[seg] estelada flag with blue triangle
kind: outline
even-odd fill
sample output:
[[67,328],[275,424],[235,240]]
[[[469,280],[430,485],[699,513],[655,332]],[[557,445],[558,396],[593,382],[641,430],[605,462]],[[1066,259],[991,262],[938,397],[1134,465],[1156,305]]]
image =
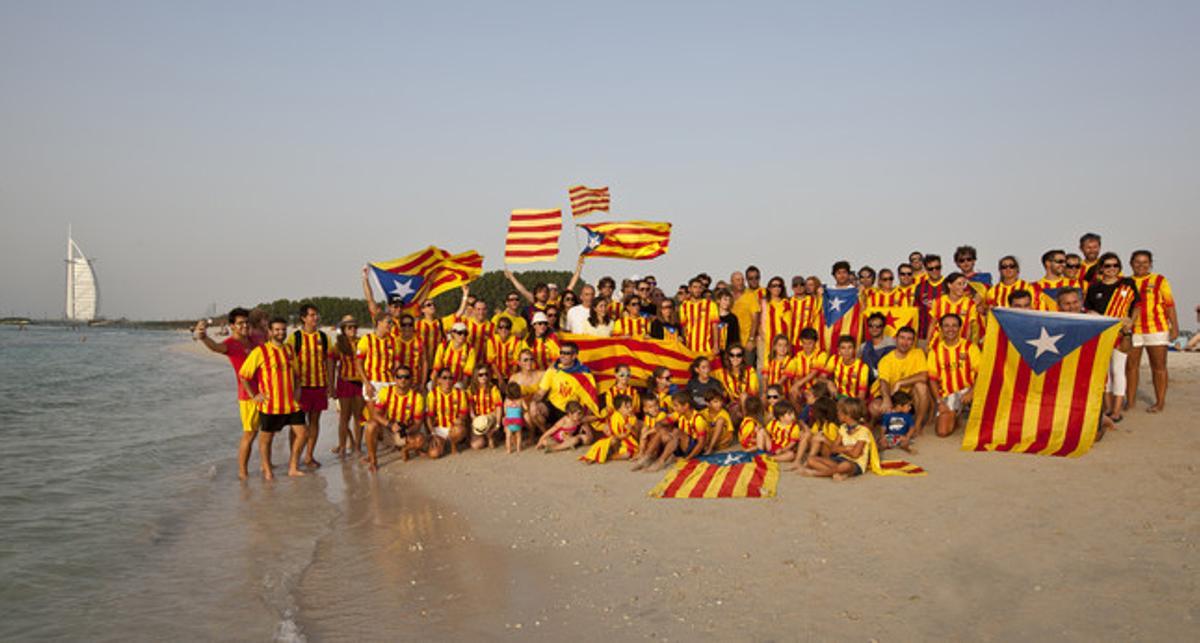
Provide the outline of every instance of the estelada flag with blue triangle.
[[845,334],[853,337],[857,346],[862,334],[862,306],[859,299],[859,289],[855,286],[837,288],[825,286],[822,301],[822,314],[820,328],[820,339],[823,350],[832,355],[836,353],[839,338]]
[[994,308],[988,316],[986,337],[962,449],[979,451],[1008,451],[1046,455],[1077,457],[1087,453],[1094,441],[1101,421],[1103,395],[1111,357],[1120,328],[1121,320],[1104,316],[998,308]]
[[454,255],[433,245],[423,250],[398,259],[369,264],[388,302],[405,305],[435,297],[444,292],[463,286],[478,277],[482,270],[483,256],[473,250]]

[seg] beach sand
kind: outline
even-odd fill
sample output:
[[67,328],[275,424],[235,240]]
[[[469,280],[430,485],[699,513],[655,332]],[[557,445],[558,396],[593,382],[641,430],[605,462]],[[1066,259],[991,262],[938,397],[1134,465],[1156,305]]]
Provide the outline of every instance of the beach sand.
[[[962,430],[946,440],[926,434],[913,461],[930,471],[922,478],[860,477],[840,484],[783,473],[775,499],[664,500],[647,496],[662,474],[630,472],[626,462],[586,467],[571,454],[481,452],[403,463],[388,454],[377,477],[351,462],[323,468],[327,496],[343,510],[300,583],[299,625],[315,638],[375,638],[416,634],[433,639],[517,637],[599,639],[819,639],[908,640],[942,637],[978,639],[1170,639],[1191,630],[1200,616],[1197,577],[1200,503],[1196,473],[1199,355],[1171,353],[1171,392],[1166,412],[1152,417],[1139,408],[1081,459],[961,452]],[[332,424],[324,424],[322,451],[332,444]],[[1143,392],[1151,380],[1143,369]]]

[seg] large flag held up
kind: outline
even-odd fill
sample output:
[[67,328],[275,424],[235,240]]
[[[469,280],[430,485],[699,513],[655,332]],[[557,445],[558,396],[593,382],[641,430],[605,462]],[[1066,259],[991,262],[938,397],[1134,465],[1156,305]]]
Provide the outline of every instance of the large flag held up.
[[608,212],[610,207],[610,196],[609,187],[591,188],[581,185],[568,187],[569,196],[573,217],[579,217],[594,212]]
[[483,257],[477,251],[467,251],[454,256],[434,245],[423,250],[395,260],[371,263],[372,270],[388,301],[405,305],[418,301],[435,297],[442,293],[462,286],[477,278],[482,271]]
[[650,384],[653,370],[659,366],[666,366],[670,371],[673,383],[679,386],[685,385],[690,377],[689,365],[699,354],[689,350],[677,341],[658,340],[647,338],[619,337],[601,337],[581,335],[563,335],[562,340],[575,342],[579,347],[578,359],[589,367],[596,381],[597,389],[602,392],[610,388],[615,380],[616,367],[627,364],[631,370],[631,376],[634,381]]
[[771,497],[775,496],[779,473],[777,461],[761,452],[734,451],[717,453],[679,461],[666,473],[662,481],[649,492],[649,496],[661,498],[692,498]]
[[538,210],[519,209],[512,211],[505,245],[505,263],[528,263],[544,261],[555,261],[558,256],[560,235],[562,226],[562,213],[560,209]]
[[826,286],[822,300],[823,308],[820,338],[823,350],[830,354],[836,354],[838,340],[842,335],[851,335],[857,343],[861,337],[862,305],[859,301],[859,292],[857,287],[835,288]]
[[1120,328],[1120,321],[1113,317],[995,308],[989,315],[983,353],[962,449],[981,451],[1007,451],[1073,457],[1083,455],[1090,449],[1099,426],[1104,388],[1109,363]]
[[880,306],[867,308],[864,314],[864,318],[868,318],[877,312],[885,317],[884,334],[889,337],[894,337],[899,329],[907,326],[915,330],[917,328],[918,310],[915,306]]
[[622,258],[640,260],[654,258],[666,253],[669,247],[671,224],[660,222],[634,221],[625,221],[578,225],[586,232],[587,240],[582,254],[594,257]]

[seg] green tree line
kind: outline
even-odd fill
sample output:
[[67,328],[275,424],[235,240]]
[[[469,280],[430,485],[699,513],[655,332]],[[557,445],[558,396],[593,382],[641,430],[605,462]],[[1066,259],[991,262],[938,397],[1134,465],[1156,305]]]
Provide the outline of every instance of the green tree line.
[[[295,322],[300,305],[308,303],[316,305],[325,324],[333,325],[348,313],[363,323],[370,318],[366,300],[360,298],[318,296],[298,300],[282,299],[257,305],[271,316],[281,316]],[[490,311],[494,312],[504,307],[504,299],[514,288],[502,271],[488,271],[469,284],[470,293],[477,298],[481,298],[488,303]],[[539,283],[555,283],[563,290],[573,274],[567,271],[550,271],[541,270],[514,273],[520,282],[530,291]],[[456,289],[442,294],[434,298],[439,316],[450,314],[457,310],[462,296],[461,290]],[[386,301],[376,293],[377,303],[383,307]],[[576,288],[583,285],[582,279]]]

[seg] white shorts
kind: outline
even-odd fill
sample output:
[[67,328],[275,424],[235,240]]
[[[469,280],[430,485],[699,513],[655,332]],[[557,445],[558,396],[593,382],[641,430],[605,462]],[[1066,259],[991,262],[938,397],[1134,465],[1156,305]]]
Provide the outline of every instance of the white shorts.
[[964,408],[963,397],[972,389],[968,387],[951,394],[942,398],[942,402],[944,402],[950,410],[956,413],[960,411]]
[[434,427],[433,431],[436,436],[443,439],[448,439],[450,434],[450,427]]
[[1125,370],[1127,361],[1127,355],[1119,350],[1114,350],[1111,357],[1108,377],[1106,385],[1106,393],[1124,396],[1126,392],[1126,374]]
[[1164,331],[1163,332],[1143,334],[1132,334],[1132,347],[1157,346],[1168,346],[1170,343],[1168,332]]
[[373,395],[368,395],[367,388],[365,385],[363,388],[363,398],[370,402],[375,402],[380,392],[386,387],[393,385],[393,382],[377,381],[370,381],[371,388],[373,389]]

